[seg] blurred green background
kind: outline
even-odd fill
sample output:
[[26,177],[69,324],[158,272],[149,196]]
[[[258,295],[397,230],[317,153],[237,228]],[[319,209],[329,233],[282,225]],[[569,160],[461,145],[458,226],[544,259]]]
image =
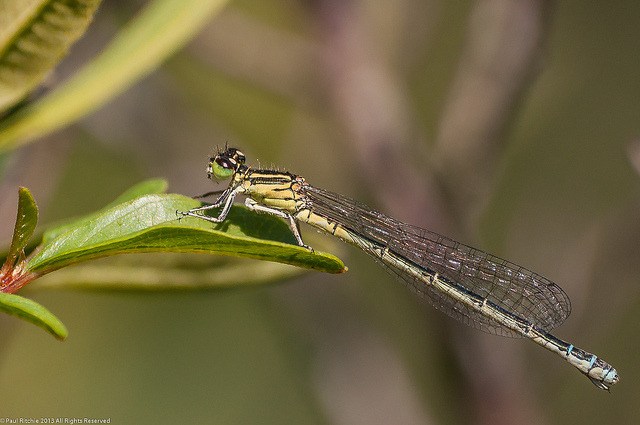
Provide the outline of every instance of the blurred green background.
[[[10,240],[19,184],[30,188],[41,210],[41,224],[92,212],[144,177],[168,178],[170,191],[193,196],[217,188],[204,176],[208,155],[227,142],[241,148],[252,165],[284,169],[304,176],[312,184],[351,196],[404,221],[422,226],[522,264],[559,283],[572,299],[573,314],[555,334],[615,365],[622,379],[609,394],[598,389],[566,363],[530,342],[483,334],[455,322],[416,299],[365,255],[339,243],[333,248],[348,264],[350,272],[337,276],[309,272],[282,284],[233,290],[181,293],[109,293],[32,290],[27,293],[55,313],[69,328],[69,339],[61,344],[37,328],[7,316],[0,317],[0,418],[70,417],[109,418],[113,424],[199,423],[224,424],[507,424],[638,423],[640,392],[640,285],[640,77],[640,2],[546,2],[501,0],[458,2],[411,0],[396,1],[276,0],[231,2],[190,44],[148,77],[83,121],[14,152],[2,183],[2,237]],[[102,49],[143,3],[104,1],[88,31],[47,83],[53,87]]]

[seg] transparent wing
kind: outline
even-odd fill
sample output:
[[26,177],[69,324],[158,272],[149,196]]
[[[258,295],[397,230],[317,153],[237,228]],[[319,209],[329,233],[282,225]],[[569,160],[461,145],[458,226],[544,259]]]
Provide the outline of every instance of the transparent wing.
[[311,209],[316,213],[328,218],[359,237],[358,246],[381,262],[386,269],[404,283],[416,294],[450,316],[468,325],[489,333],[512,337],[521,337],[521,335],[503,326],[499,322],[436,290],[422,280],[408,274],[395,263],[383,260],[379,253],[385,248],[403,259],[406,264],[417,267],[429,273],[436,273],[449,284],[483,299],[546,332],[559,325],[569,316],[571,308],[569,298],[560,287],[551,281],[521,266],[424,229],[408,225],[386,216],[350,198],[305,184],[302,189],[311,203]]

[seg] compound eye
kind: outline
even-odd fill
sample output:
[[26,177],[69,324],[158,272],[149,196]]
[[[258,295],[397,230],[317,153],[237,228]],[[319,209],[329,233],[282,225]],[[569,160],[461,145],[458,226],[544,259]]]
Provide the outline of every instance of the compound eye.
[[235,171],[236,167],[236,163],[228,158],[218,156],[210,163],[210,167],[209,174],[213,176],[216,180],[224,180],[232,176]]

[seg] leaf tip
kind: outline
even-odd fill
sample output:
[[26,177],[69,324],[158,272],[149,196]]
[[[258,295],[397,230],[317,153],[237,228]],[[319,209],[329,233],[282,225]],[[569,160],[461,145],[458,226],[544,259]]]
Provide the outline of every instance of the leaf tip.
[[51,333],[57,340],[61,341],[65,341],[68,335],[68,331],[66,327],[62,324],[62,329],[57,329],[56,331],[52,331]]

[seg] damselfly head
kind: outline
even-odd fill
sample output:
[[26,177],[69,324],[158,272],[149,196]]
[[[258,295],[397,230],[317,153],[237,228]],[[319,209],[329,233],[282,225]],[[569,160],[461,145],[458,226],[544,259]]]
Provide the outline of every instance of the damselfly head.
[[214,178],[217,180],[225,180],[232,176],[245,162],[246,158],[242,152],[235,148],[228,147],[222,152],[218,152],[215,156],[211,157],[207,169],[208,178]]

